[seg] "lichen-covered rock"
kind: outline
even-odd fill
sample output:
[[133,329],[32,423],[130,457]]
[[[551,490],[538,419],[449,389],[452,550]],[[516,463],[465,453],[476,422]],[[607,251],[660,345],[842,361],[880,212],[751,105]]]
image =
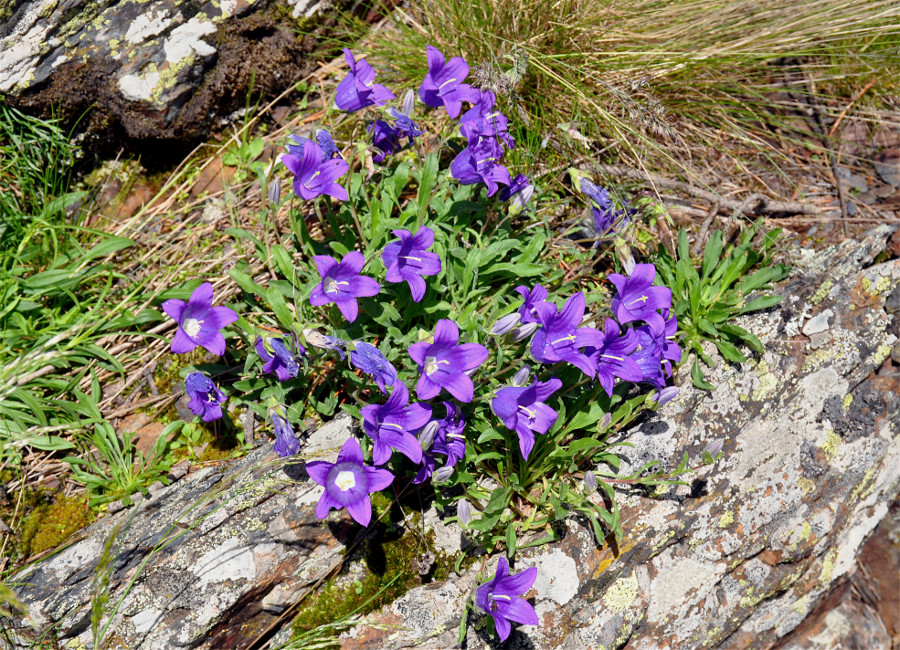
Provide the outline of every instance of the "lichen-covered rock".
[[[14,576],[11,580],[38,630],[31,629],[25,620],[3,621],[28,648],[27,641],[54,629],[58,638],[77,647],[91,647],[91,600],[102,588],[98,576],[107,576],[110,597],[104,610],[112,617],[105,637],[112,647],[170,650],[177,647],[242,648],[274,622],[307,588],[343,562],[342,550],[360,533],[349,517],[334,516],[326,526],[315,518],[315,505],[323,489],[308,479],[299,465],[284,465],[266,444],[230,466],[207,467],[155,493],[132,509],[103,519],[87,529],[83,539]],[[344,416],[312,434],[310,442],[319,457],[333,456],[350,432],[350,419]]]
[[[558,544],[518,554],[515,569],[539,567],[533,601],[542,625],[515,630],[507,647],[594,649],[629,648],[768,648],[796,627],[841,578],[854,571],[857,552],[900,492],[900,376],[890,368],[878,373],[897,339],[897,324],[885,309],[885,299],[900,282],[900,260],[872,265],[892,230],[881,226],[859,241],[849,241],[820,253],[801,255],[792,276],[779,291],[787,297],[776,309],[744,318],[740,324],[762,339],[766,353],[739,366],[721,361],[708,378],[718,388],[710,394],[684,385],[680,397],[624,436],[634,447],[625,449],[624,473],[653,458],[674,469],[686,450],[697,461],[707,443],[722,436],[726,455],[714,466],[700,470],[690,487],[669,488],[649,498],[639,490],[619,490],[626,539],[610,547],[598,548],[583,521],[569,519],[567,536]],[[474,569],[449,585],[434,585],[413,590],[344,636],[346,648],[454,647],[464,599],[477,584]],[[475,618],[469,617],[468,649],[494,645]],[[841,610],[833,615],[836,630],[851,612]]]
[[195,3],[187,0],[40,0],[28,3],[12,2],[0,24],[0,91],[9,103],[48,117],[52,113],[71,124],[91,108],[84,121],[87,134],[84,145],[91,150],[115,154],[123,144],[146,160],[175,159],[194,146],[216,121],[244,107],[252,85],[254,96],[273,97],[299,80],[314,67],[305,57],[315,45],[314,40],[297,37],[297,18],[323,20],[317,15],[332,4],[327,0],[298,0],[283,6],[272,0],[215,0]]

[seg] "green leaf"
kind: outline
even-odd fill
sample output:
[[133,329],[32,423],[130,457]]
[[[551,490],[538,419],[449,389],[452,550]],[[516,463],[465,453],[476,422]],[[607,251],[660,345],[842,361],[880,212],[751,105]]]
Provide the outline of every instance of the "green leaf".
[[420,220],[424,218],[437,177],[439,162],[436,154],[431,153],[426,156],[425,163],[421,171],[417,198],[418,216]]
[[566,427],[566,431],[574,431],[589,427],[601,419],[605,414],[603,407],[598,401],[594,401],[578,410],[568,423]]
[[505,533],[505,538],[507,546],[507,555],[509,559],[513,559],[516,549],[516,543],[517,541],[515,531],[515,525],[513,521],[508,523]]
[[702,277],[708,278],[714,267],[718,265],[721,260],[721,254],[723,247],[723,232],[717,230],[712,233],[709,238],[705,247],[702,265]]
[[693,382],[695,386],[701,389],[712,391],[715,387],[706,381],[704,374],[700,367],[699,361],[695,359],[693,364],[691,373]]
[[230,269],[228,272],[229,275],[246,293],[253,294],[263,299],[267,299],[266,291],[263,287],[252,280],[250,276],[236,269]]
[[270,286],[267,291],[267,300],[282,327],[290,331],[296,320],[293,313],[288,307],[280,291],[275,288]]
[[271,247],[271,253],[276,265],[283,277],[289,280],[292,280],[294,276],[294,269],[291,257],[287,250],[281,244],[276,244]]
[[735,346],[726,340],[720,339],[715,341],[715,344],[722,355],[727,361],[738,363],[742,363],[746,361],[746,357]]
[[568,448],[569,452],[573,455],[586,449],[591,449],[604,446],[605,443],[594,438],[583,438],[573,441]]
[[505,273],[513,277],[530,277],[546,274],[546,266],[534,263],[496,263],[480,271],[481,274],[486,275],[497,273]]
[[739,312],[739,314],[743,314],[755,311],[766,309],[776,305],[783,300],[783,296],[762,296],[752,301],[743,307]]
[[98,257],[102,257],[134,245],[134,241],[127,238],[108,235],[105,240],[100,242],[89,250],[79,260],[82,264],[87,261]]

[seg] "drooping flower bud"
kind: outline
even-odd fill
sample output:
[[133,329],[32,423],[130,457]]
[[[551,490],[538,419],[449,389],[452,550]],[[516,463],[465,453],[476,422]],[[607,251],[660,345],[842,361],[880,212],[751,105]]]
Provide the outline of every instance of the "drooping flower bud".
[[429,450],[432,444],[439,427],[437,420],[433,420],[428,422],[418,435],[418,439],[421,445],[423,450]]
[[401,104],[401,109],[404,114],[408,116],[412,116],[415,106],[415,94],[412,89],[408,89],[402,97]]
[[511,381],[511,384],[516,387],[520,387],[528,385],[529,383],[531,368],[529,365],[525,364],[516,372]]
[[457,502],[457,516],[459,521],[463,526],[467,525],[471,518],[471,508],[469,503],[464,499],[462,499]]
[[530,322],[515,328],[510,334],[510,338],[514,343],[525,339],[532,335],[537,330],[540,325],[536,322]]
[[675,398],[679,392],[679,387],[669,386],[659,391],[653,399],[657,407],[662,405]]
[[592,471],[587,471],[584,476],[584,481],[585,485],[589,492],[593,492],[596,488],[596,480],[595,476]]
[[281,186],[280,179],[276,177],[270,182],[267,193],[267,197],[270,204],[277,206],[280,200]]
[[708,443],[704,450],[704,454],[708,452],[712,458],[715,458],[720,452],[721,454],[724,444],[724,438],[718,438]]
[[601,421],[600,428],[601,431],[609,427],[611,423],[611,413],[606,413]]
[[498,319],[489,332],[493,336],[502,336],[513,330],[519,323],[521,318],[518,312],[513,312]]
[[438,469],[433,473],[432,480],[433,483],[442,483],[449,479],[454,472],[454,468],[445,466]]

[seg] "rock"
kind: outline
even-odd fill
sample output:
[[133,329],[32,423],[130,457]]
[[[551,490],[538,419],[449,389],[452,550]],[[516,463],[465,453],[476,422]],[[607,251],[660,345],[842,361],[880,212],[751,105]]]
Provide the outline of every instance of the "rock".
[[[690,487],[669,488],[651,499],[639,491],[617,490],[626,538],[610,547],[598,548],[583,521],[569,518],[564,539],[546,547],[517,553],[516,569],[538,566],[537,596],[532,599],[542,625],[522,626],[511,634],[507,647],[552,648],[771,648],[790,632],[854,570],[857,553],[900,492],[900,377],[872,374],[885,361],[896,338],[884,306],[886,297],[900,281],[900,259],[871,266],[892,230],[881,226],[863,239],[804,256],[781,291],[787,298],[776,308],[741,319],[740,325],[755,333],[765,344],[765,354],[738,367],[721,362],[707,377],[718,388],[709,395],[692,387],[688,377],[677,399],[665,405],[657,415],[622,437],[635,446],[623,449],[623,474],[634,470],[647,460],[660,459],[664,467],[675,467],[685,450],[695,461],[711,439],[725,437],[725,458],[696,474]],[[451,582],[414,589],[343,636],[342,648],[448,648],[454,646],[464,600],[479,582],[474,569]],[[815,351],[798,332],[808,312],[831,310],[827,341]],[[497,647],[478,624],[478,615],[470,615],[466,648]],[[831,616],[837,627],[856,613],[848,608]],[[485,575],[496,565],[492,557]]]
[[298,0],[288,12],[274,0],[230,0],[193,2],[186,0],[106,0],[100,3],[83,0],[42,0],[26,3],[13,1],[0,21],[0,90],[9,104],[44,117],[59,116],[70,126],[80,119],[87,133],[82,145],[93,152],[113,158],[123,145],[145,163],[179,161],[213,126],[244,107],[252,87],[253,96],[270,100],[313,70],[316,64],[306,58],[315,46],[315,39],[296,37],[297,18],[325,23],[334,19],[321,13],[331,4],[323,0]]
[[[879,372],[898,336],[884,302],[900,282],[900,259],[872,265],[892,231],[884,225],[857,241],[799,256],[793,273],[780,289],[786,300],[767,311],[743,317],[736,323],[759,336],[765,353],[738,366],[720,360],[707,376],[716,389],[709,394],[683,382],[679,396],[616,440],[635,445],[621,448],[623,473],[630,473],[650,459],[674,469],[685,451],[695,463],[710,442],[724,438],[723,459],[691,476],[692,485],[657,489],[651,499],[644,490],[616,488],[625,537],[599,548],[586,522],[572,516],[562,522],[560,542],[517,552],[514,571],[535,565],[539,574],[529,597],[542,623],[513,630],[508,648],[773,648],[856,572],[858,553],[900,493],[900,374]],[[343,552],[361,532],[344,513],[331,515],[325,525],[314,518],[320,491],[297,465],[281,465],[266,444],[230,466],[206,467],[142,501],[137,507],[93,523],[82,540],[10,577],[38,629],[34,630],[19,616],[6,626],[23,644],[53,628],[63,646],[89,644],[92,585],[107,541],[115,534],[119,545],[109,563],[111,625],[122,648],[244,648],[316,583],[343,562]],[[478,563],[458,577],[416,588],[361,621],[340,639],[343,648],[453,648],[465,601],[481,581]],[[332,459],[350,432],[351,420],[340,418],[310,435],[305,453]],[[866,636],[845,635],[845,623],[862,621],[862,611],[838,600],[826,625],[831,642],[879,638],[871,625]],[[470,614],[466,648],[496,647],[476,614]],[[816,350],[800,331],[812,315],[831,313]],[[454,547],[452,523],[439,533],[443,545]],[[493,574],[498,557],[487,558],[484,576]],[[291,632],[284,624],[273,639],[285,641]],[[435,513],[422,518],[437,528],[441,520]]]

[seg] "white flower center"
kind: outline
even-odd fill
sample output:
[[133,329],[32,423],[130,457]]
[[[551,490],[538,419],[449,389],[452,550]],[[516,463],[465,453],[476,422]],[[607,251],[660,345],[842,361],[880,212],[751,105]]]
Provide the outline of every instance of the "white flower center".
[[335,484],[340,488],[343,493],[355,487],[356,483],[355,476],[353,471],[340,471],[335,480]]
[[187,318],[184,322],[182,326],[183,329],[190,337],[195,338],[198,336],[202,324],[202,320],[191,318]]
[[334,279],[330,279],[325,282],[324,293],[334,293],[339,291],[339,285],[349,285],[349,282],[345,281],[338,281]]

